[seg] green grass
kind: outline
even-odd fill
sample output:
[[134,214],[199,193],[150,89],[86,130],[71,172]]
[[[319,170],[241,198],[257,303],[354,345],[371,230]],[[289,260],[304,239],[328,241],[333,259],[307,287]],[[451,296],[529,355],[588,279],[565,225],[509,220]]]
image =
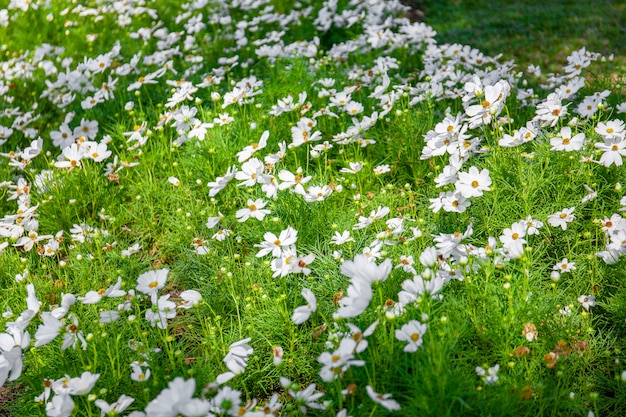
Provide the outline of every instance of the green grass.
[[[612,3],[586,11],[581,3],[417,2],[438,34],[430,46],[409,40],[369,48],[386,30],[398,36],[409,30],[391,1],[380,15],[376,7],[340,1],[334,17],[357,7],[364,15],[349,25],[338,19],[330,30],[315,29],[320,2],[272,2],[276,16],[259,8],[208,3],[199,11],[180,1],[146,2],[158,18],[142,12],[127,21],[107,3],[89,3],[98,19],[67,2],[52,2],[24,12],[11,7],[8,26],[2,28],[0,87],[8,86],[0,105],[0,125],[14,128],[1,150],[0,171],[0,246],[0,331],[0,378],[10,368],[16,378],[0,388],[0,416],[54,415],[60,401],[75,402],[57,415],[92,416],[102,413],[95,400],[114,402],[123,394],[135,399],[120,415],[137,417],[157,404],[165,415],[205,415],[210,403],[217,415],[264,415],[273,402],[283,403],[276,416],[316,415],[351,416],[418,415],[443,416],[624,415],[625,398],[626,301],[624,255],[609,265],[597,255],[608,243],[602,227],[612,215],[616,235],[623,232],[625,166],[584,161],[600,161],[603,124],[624,119],[617,106],[626,100],[621,84],[623,7]],[[447,130],[441,121],[460,113],[466,134],[461,173],[475,169],[488,174],[492,183],[461,212],[432,209],[441,192],[461,191],[461,181],[437,188],[442,172],[454,164],[443,140],[427,155],[433,136]],[[580,73],[586,84],[574,96],[562,99],[569,113],[551,125],[536,119],[536,111],[557,86],[546,86],[549,71],[562,75],[569,55],[584,46],[605,56],[616,53],[614,62],[594,61]],[[89,73],[86,82],[98,88],[111,77],[119,78],[112,98],[85,110],[80,102],[92,93],[73,86],[76,97],[65,107],[54,101],[68,89],[50,90],[65,62],[75,78],[88,60],[110,52],[118,40],[121,50],[102,73]],[[209,185],[233,167],[244,169],[236,153],[258,141],[268,131],[267,145],[252,155],[263,164],[263,173],[281,185],[283,170],[311,179],[301,190],[279,189],[274,196],[259,184],[244,187],[236,178],[215,195]],[[112,153],[100,163],[85,156],[74,169],[58,167],[62,151],[51,139],[73,112],[70,131],[84,119],[98,121],[96,141]],[[284,264],[310,268],[310,275],[295,269],[281,277],[273,255],[256,256],[267,232],[278,236],[289,227],[297,231],[296,252]],[[342,353],[354,362],[330,374],[322,372],[324,353],[342,355],[335,350],[359,340],[348,323],[364,331],[374,323],[366,348]],[[292,131],[303,118],[315,119],[320,141],[286,148],[278,161],[264,159],[294,141]],[[167,280],[151,286],[169,318],[157,326],[146,319],[160,308],[138,283],[147,272],[168,269]],[[249,338],[244,371],[222,385],[214,382],[228,370],[230,345]],[[30,283],[41,306],[25,328],[33,340],[21,344],[10,335],[14,321],[35,302],[26,300]],[[537,233],[518,237],[527,241],[517,255],[506,242],[508,230],[529,216],[544,223]],[[166,409],[177,401],[170,390],[182,379],[195,383],[196,412]],[[506,79],[512,92],[460,99],[475,74],[491,85]],[[415,275],[433,283],[436,275],[446,279],[435,295],[421,294],[402,307],[399,303]],[[551,142],[567,124],[586,137],[579,150],[553,151]],[[205,123],[206,135],[180,142],[183,106],[196,111],[197,124]],[[78,300],[62,314],[62,302],[113,286],[120,279],[124,294],[89,304]],[[369,304],[349,318],[335,316],[360,287],[359,282],[373,292]],[[578,102],[607,88],[612,92],[592,117],[575,116]],[[271,31],[293,52],[274,60],[256,51]],[[173,105],[168,104],[179,84],[188,81],[197,86],[210,74],[221,79]],[[248,104],[223,106],[227,95],[255,80],[263,81]],[[534,120],[537,137],[516,147],[500,146],[499,141]],[[397,332],[414,320],[428,325],[425,333],[410,339],[421,344],[411,353]],[[100,374],[93,387],[66,395],[62,382],[85,373]],[[270,212],[261,220],[239,221],[237,212],[260,198]],[[500,59],[472,63],[469,47],[454,56],[444,43],[468,44]],[[300,293],[304,287],[316,294],[316,310],[301,324],[294,323],[293,312],[311,303]],[[49,312],[62,318],[59,335],[44,344],[41,328]],[[353,116],[333,103],[345,87],[364,110]],[[365,282],[359,276],[375,269],[363,255],[374,256],[377,267],[394,266],[381,282]],[[156,82],[128,92],[128,86],[165,65],[169,70]],[[573,206],[575,218],[563,229],[548,224],[552,215]],[[494,106],[491,122],[475,122],[467,105]],[[18,155],[40,136],[42,151],[20,168]],[[30,138],[14,121],[31,110],[38,131]],[[307,99],[291,111],[273,115],[272,108],[290,95],[296,103],[303,92]],[[65,49],[44,57],[49,63],[34,62],[35,48],[45,42]],[[354,125],[387,109],[378,92],[393,93],[391,110],[376,119],[371,127]],[[147,362],[151,375],[143,382],[130,378],[136,361]],[[203,297],[191,309],[182,308],[184,291],[195,290]],[[28,247],[13,246],[31,230],[45,237]],[[320,38],[317,53],[302,53],[295,41],[311,41]],[[297,397],[313,387],[324,395],[312,405]],[[333,191],[318,201],[304,192],[315,185]],[[171,56],[155,65],[142,60],[164,48]],[[245,22],[247,44],[237,44],[235,22]],[[543,77],[517,74],[531,64],[542,65]],[[116,73],[135,56],[141,58],[128,76]],[[101,323],[101,312],[118,311],[121,318],[111,323]],[[333,98],[320,93],[327,78],[335,79]],[[555,277],[554,273],[565,257],[576,267]],[[476,373],[499,365],[497,382]],[[240,391],[240,397],[214,405],[230,388]],[[346,230],[354,240],[337,246],[332,239]],[[52,383],[53,394],[41,403],[32,400]],[[389,403],[377,404],[388,393],[401,409],[388,412]],[[516,98],[516,92],[533,87],[528,103]],[[129,34],[142,29],[157,31],[143,40]],[[455,237],[463,241],[454,250],[441,242]],[[596,304],[586,309],[578,298],[595,297]],[[141,135],[145,144],[127,142],[133,131]],[[283,348],[282,364],[273,364],[276,347]],[[217,121],[226,112],[234,119],[223,127]],[[218,226],[208,229],[206,220],[220,216]],[[432,262],[419,260],[432,250],[437,253]],[[376,175],[373,169],[387,164],[390,171]],[[340,52],[361,36],[353,52]],[[240,56],[237,66],[218,60]],[[205,24],[196,33],[188,19]],[[587,185],[598,195],[586,202]],[[35,212],[37,223],[24,217],[29,209]],[[311,154],[311,147],[325,142],[327,147]],[[141,248],[128,257],[124,252],[136,244]],[[21,356],[25,365],[20,374],[16,362]],[[324,109],[337,117],[314,114]],[[59,71],[45,75],[44,65]],[[63,349],[63,339],[77,344]],[[519,66],[501,65],[514,58]],[[455,70],[455,78],[438,78]],[[369,396],[367,386],[382,396]],[[346,142],[347,131],[358,139]],[[406,266],[412,256],[414,274]]]
[[[534,0],[528,1],[470,1],[456,0],[434,1],[423,0],[412,2],[425,13],[423,19],[439,33],[438,39],[447,43],[457,43],[470,45],[492,56],[501,54],[504,60],[514,59],[523,71],[528,64],[540,65],[544,72],[554,72],[567,62],[565,58],[574,51],[583,47],[607,55],[614,54],[619,65],[624,66],[625,44],[620,41],[626,34],[626,7],[620,1],[606,0],[594,2],[594,7],[589,7],[589,3],[584,1],[568,1],[560,0],[547,2]],[[619,75],[619,70],[614,71]]]

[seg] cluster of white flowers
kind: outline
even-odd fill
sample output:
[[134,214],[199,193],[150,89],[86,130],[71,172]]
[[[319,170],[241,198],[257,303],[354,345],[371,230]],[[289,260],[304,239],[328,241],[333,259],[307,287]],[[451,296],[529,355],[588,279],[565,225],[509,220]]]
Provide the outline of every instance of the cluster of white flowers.
[[[115,41],[108,51],[77,59],[63,48],[44,43],[0,62],[0,91],[4,108],[0,116],[0,146],[26,137],[25,148],[0,154],[17,175],[0,185],[18,208],[0,218],[0,251],[35,252],[64,266],[71,251],[111,236],[82,218],[68,230],[39,232],[39,205],[30,200],[32,186],[44,195],[65,176],[76,175],[91,164],[115,184],[123,169],[137,166],[158,131],[171,140],[166,146],[204,146],[216,136],[225,138],[242,119],[252,132],[262,129],[225,164],[211,168],[225,173],[206,184],[214,206],[206,224],[214,239],[198,237],[191,242],[196,254],[205,255],[252,223],[262,226],[256,238],[257,258],[272,257],[268,264],[274,278],[300,273],[312,280],[324,251],[302,254],[295,249],[299,231],[290,226],[276,234],[266,226],[271,215],[278,215],[279,199],[294,195],[307,204],[350,201],[360,205],[353,225],[326,240],[343,248],[334,252],[336,270],[349,279],[338,297],[333,319],[338,332],[328,338],[327,350],[317,357],[323,382],[341,380],[350,367],[367,366],[362,356],[381,319],[404,321],[392,332],[405,351],[417,355],[428,339],[429,316],[412,317],[422,300],[442,300],[444,287],[492,261],[499,266],[522,257],[530,236],[545,233],[541,219],[563,234],[581,212],[575,205],[543,217],[529,214],[480,247],[467,243],[474,233],[471,222],[464,232],[440,233],[424,237],[415,218],[401,214],[398,206],[364,203],[367,190],[345,178],[362,180],[369,162],[361,158],[390,119],[426,102],[459,101],[456,115],[449,108],[424,136],[420,159],[432,163],[434,184],[443,191],[429,200],[431,212],[453,216],[466,212],[473,202],[494,188],[491,171],[481,166],[481,157],[498,147],[507,148],[548,141],[552,151],[579,155],[581,163],[594,163],[611,170],[621,167],[626,153],[626,127],[620,119],[603,120],[609,90],[578,98],[587,80],[581,71],[601,56],[582,49],[571,54],[563,75],[548,74],[543,94],[520,88],[512,63],[502,63],[469,46],[436,43],[434,29],[400,16],[407,8],[398,1],[349,1],[346,9],[338,11],[338,1],[301,2],[283,14],[264,0],[218,1],[183,1],[178,14],[167,23],[142,1],[98,2],[97,8],[75,4],[48,18],[72,29],[86,19],[98,23],[108,18],[128,33],[128,42]],[[0,333],[0,386],[21,377],[24,351],[61,340],[61,350],[86,349],[91,341],[78,306],[117,303],[97,309],[97,325],[136,320],[139,311],[155,332],[169,329],[172,321],[202,300],[200,292],[188,289],[178,292],[166,287],[170,269],[164,268],[141,273],[134,288],[125,287],[123,277],[80,295],[67,293],[43,312],[33,284],[25,285],[27,308]],[[253,417],[276,415],[282,409],[276,393],[261,404],[224,384],[244,372],[254,351],[252,337],[231,343],[223,360],[225,368],[198,398],[195,379],[174,378],[142,411],[132,411],[128,417],[226,414]],[[86,371],[80,377],[45,380],[45,391],[38,398],[49,416],[70,416],[75,407],[73,396],[89,394],[100,376]],[[255,75],[255,65],[266,61],[272,66],[280,60],[288,69],[301,64],[310,74],[321,74],[315,82],[271,98],[269,83]],[[606,240],[605,249],[595,254],[610,265],[626,254],[626,221],[618,213],[599,221]],[[302,412],[332,408],[314,383],[304,388],[281,376],[281,387]],[[320,36],[295,40],[291,28],[314,26],[321,34],[340,29],[364,28],[353,38],[326,48]],[[307,303],[295,308],[290,320],[303,328],[319,317],[317,296],[310,288],[299,291]],[[30,109],[21,110],[12,86],[44,76],[45,86]],[[118,108],[140,124],[110,130],[92,116],[122,100]],[[10,0],[7,10],[0,10],[0,27],[10,26],[13,13],[33,13],[51,6],[45,2]],[[154,362],[148,349],[128,363],[130,379],[140,383],[149,379]],[[414,79],[400,75],[401,62],[390,53],[420,54],[424,65]],[[363,65],[352,65],[345,80],[327,78],[328,68],[338,68],[355,56],[374,52],[380,56]],[[396,298],[378,306],[375,291],[390,282],[391,274],[407,275]],[[94,396],[94,403],[104,414],[121,414],[136,400],[123,394],[112,404]],[[392,412],[402,407],[390,394],[379,394],[368,384],[364,390],[373,402]],[[153,91],[162,91],[158,120],[144,120],[145,97]],[[514,99],[533,109],[533,118],[514,122],[505,110]],[[402,245],[423,237],[434,241],[418,253],[407,251],[393,260],[388,251],[402,252]],[[576,263],[560,256],[552,268],[552,279],[576,270]],[[486,385],[498,382],[499,366],[475,369]],[[206,63],[206,43],[226,43],[215,64]],[[222,207],[224,192],[233,179],[243,198]],[[181,190],[187,185],[181,171],[163,181],[165,188]],[[143,249],[134,239],[118,254],[127,259]],[[352,148],[360,151],[338,167],[333,158]],[[377,177],[397,168],[387,160],[372,169]],[[595,296],[583,294],[577,299],[588,312],[595,304]],[[253,107],[265,113],[259,120],[248,120],[245,111]],[[587,185],[581,205],[597,197],[599,193]],[[273,346],[273,361],[279,367],[284,353],[281,346]],[[34,171],[32,161],[45,159],[50,170]],[[369,324],[365,331],[344,320],[358,318]],[[310,159],[320,163],[324,175],[309,169]],[[29,280],[28,269],[16,276],[17,284]],[[115,240],[100,250],[118,253]],[[209,27],[221,27],[225,33],[208,35]],[[45,117],[50,106],[62,117]],[[541,70],[533,65],[528,71],[539,77]],[[99,36],[91,33],[85,40],[92,44]],[[32,341],[27,328],[38,325]],[[626,210],[626,196],[620,200],[620,211]],[[349,198],[342,182],[355,191]],[[626,112],[626,102],[615,109]],[[335,415],[348,417],[344,408]],[[102,211],[99,220],[109,219]],[[374,322],[369,313],[379,314]]]

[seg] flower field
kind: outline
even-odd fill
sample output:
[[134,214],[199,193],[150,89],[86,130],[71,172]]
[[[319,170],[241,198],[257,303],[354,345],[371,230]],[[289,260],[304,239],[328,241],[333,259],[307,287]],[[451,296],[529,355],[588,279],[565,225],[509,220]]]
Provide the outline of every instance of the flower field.
[[398,0],[299,0],[86,1],[0,0],[0,417],[39,416],[337,416],[623,416],[626,411],[626,311],[626,143],[624,70],[613,56],[578,48],[555,73],[486,55],[468,45],[438,42],[435,31]]

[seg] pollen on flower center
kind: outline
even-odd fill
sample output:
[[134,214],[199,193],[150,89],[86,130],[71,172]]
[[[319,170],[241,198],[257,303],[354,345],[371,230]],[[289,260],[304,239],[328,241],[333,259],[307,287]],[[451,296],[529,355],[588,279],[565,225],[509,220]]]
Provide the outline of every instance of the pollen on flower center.
[[333,355],[331,358],[332,361],[335,362],[339,361],[342,358],[338,355]]
[[477,188],[479,186],[479,182],[475,180],[473,181],[472,181],[471,185],[473,188]]
[[555,109],[550,113],[554,116],[559,116],[561,112],[561,110],[559,109]]
[[614,144],[611,146],[611,150],[614,151],[618,151],[619,149],[618,145],[616,144]]
[[519,238],[519,234],[518,233],[514,233],[510,236],[513,237],[511,238],[515,240]]
[[491,106],[491,103],[489,101],[485,100],[481,102],[481,104],[483,108],[487,108]]
[[418,333],[413,333],[410,337],[412,341],[417,342],[419,340],[420,336]]
[[156,288],[158,286],[158,282],[156,281],[152,281],[154,282],[150,282],[148,285],[149,288]]
[[280,246],[281,242],[279,239],[276,239],[273,243],[275,244],[273,245]]
[[253,204],[249,205],[249,207],[250,211],[254,211],[258,209],[257,208],[255,204]]
[[612,128],[608,128],[607,127],[606,132],[610,134],[614,132],[614,129]]
[[563,143],[565,145],[569,144],[571,140],[569,139],[571,138],[563,138],[562,144]]
[[560,213],[559,217],[562,219],[567,217],[567,214],[565,213]]
[[447,128],[448,133],[449,132],[453,130],[453,126],[451,125],[450,124]]

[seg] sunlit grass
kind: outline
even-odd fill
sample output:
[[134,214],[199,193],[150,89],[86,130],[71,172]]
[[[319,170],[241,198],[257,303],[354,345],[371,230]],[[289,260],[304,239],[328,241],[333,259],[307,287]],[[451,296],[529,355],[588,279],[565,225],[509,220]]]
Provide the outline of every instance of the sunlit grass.
[[[408,12],[396,2],[364,3],[272,2],[231,2],[74,3],[0,2],[0,38],[7,39],[1,52],[0,175],[0,288],[3,331],[0,335],[0,405],[14,416],[175,415],[331,415],[335,416],[422,415],[622,415],[626,393],[624,359],[626,199],[624,195],[624,96],[616,70],[624,59],[618,46],[574,43],[542,51],[547,61],[519,48],[520,68],[462,44],[481,47],[451,25],[464,26],[459,2],[428,14],[439,35],[428,26],[402,18]],[[531,19],[528,8],[515,6],[502,17]],[[500,42],[484,45],[490,55],[512,51]],[[508,32],[486,21],[494,42]],[[450,22],[436,26],[447,9]],[[596,13],[580,24],[596,22]]]

